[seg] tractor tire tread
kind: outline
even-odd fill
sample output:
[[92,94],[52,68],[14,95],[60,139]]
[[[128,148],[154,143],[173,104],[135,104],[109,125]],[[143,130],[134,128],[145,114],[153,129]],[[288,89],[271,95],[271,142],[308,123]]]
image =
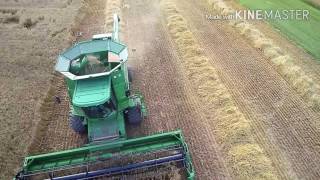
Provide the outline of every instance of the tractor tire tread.
[[77,133],[80,134],[82,134],[86,133],[86,129],[87,130],[84,124],[83,123],[83,118],[79,116],[74,115],[70,115],[69,122],[70,127]]
[[140,108],[136,106],[136,107],[129,108],[127,112],[127,120],[129,124],[134,125],[138,125],[142,122],[143,118],[141,111],[141,109]]

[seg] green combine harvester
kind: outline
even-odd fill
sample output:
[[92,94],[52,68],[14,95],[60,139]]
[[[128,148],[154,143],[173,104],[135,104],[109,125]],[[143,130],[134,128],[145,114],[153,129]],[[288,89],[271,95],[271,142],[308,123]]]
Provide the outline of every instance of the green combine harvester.
[[70,123],[71,128],[78,133],[87,133],[89,143],[79,148],[25,157],[21,171],[16,175],[15,180],[43,179],[62,180],[89,179],[145,179],[143,175],[152,172],[157,175],[160,169],[176,167],[183,179],[193,180],[195,175],[187,145],[180,130],[131,139],[127,139],[125,127],[125,122],[137,126],[147,114],[146,108],[143,97],[140,93],[133,92],[130,88],[130,74],[127,67],[128,54],[127,47],[119,42],[118,34],[119,22],[118,16],[114,14],[114,24],[113,33],[94,35],[91,40],[77,43],[59,56],[55,69],[65,76],[71,106]]

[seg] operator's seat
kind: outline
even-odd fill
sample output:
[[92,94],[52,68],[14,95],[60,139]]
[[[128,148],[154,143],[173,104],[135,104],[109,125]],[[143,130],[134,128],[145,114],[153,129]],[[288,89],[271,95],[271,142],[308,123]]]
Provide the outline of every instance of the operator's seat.
[[88,56],[90,55],[86,56],[87,58],[88,63],[87,63],[85,67],[84,66],[83,74],[79,74],[81,75],[84,75],[100,73],[104,72],[106,68],[102,62],[97,58],[99,57],[93,56]]

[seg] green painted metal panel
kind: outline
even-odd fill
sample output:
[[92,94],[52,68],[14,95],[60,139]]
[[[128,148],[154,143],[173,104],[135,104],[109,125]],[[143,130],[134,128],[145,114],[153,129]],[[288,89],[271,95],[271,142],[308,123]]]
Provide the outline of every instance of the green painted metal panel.
[[76,81],[75,88],[72,100],[73,105],[80,107],[86,107],[99,105],[104,103],[110,99],[111,95],[111,85],[110,76],[101,76],[103,77],[98,77],[94,78],[79,80]]
[[59,56],[58,59],[56,66],[55,64],[55,69],[60,72],[68,72],[68,71],[70,67],[70,60],[62,56]]
[[126,83],[124,75],[122,68],[121,70],[118,70],[112,73],[112,82],[113,88],[115,95],[116,98],[119,104],[120,103],[123,101],[125,101],[129,98],[126,97],[126,92],[127,88],[126,87]]
[[73,60],[78,58],[83,55],[87,54],[103,52],[110,51],[118,55],[123,51],[126,50],[126,46],[120,43],[112,41],[111,39],[108,39],[104,40],[96,40],[84,41],[76,44],[72,47],[68,49],[62,54],[60,55],[70,60]]
[[125,123],[125,119],[124,116],[123,111],[118,111],[118,113],[117,118],[119,131],[121,135],[121,139],[123,136],[123,138],[127,138]]
[[121,112],[119,113],[115,111],[108,115],[110,116],[104,118],[88,119],[88,134],[89,142],[100,141],[110,141],[117,140],[117,139],[125,137],[124,119]]
[[75,81],[73,81],[67,78],[65,78],[65,84],[66,82],[69,97],[72,99],[75,87]]

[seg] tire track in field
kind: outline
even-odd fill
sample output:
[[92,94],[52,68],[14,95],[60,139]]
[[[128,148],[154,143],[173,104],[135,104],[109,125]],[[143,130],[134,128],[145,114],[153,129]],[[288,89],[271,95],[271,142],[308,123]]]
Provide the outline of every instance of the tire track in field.
[[[307,108],[308,107],[283,79],[273,68],[263,56],[253,48],[248,45],[246,40],[238,36],[235,32],[222,22],[216,21],[210,22],[204,19],[205,9],[198,6],[195,8],[198,2],[192,1],[180,3],[184,15],[190,22],[193,27],[193,32],[213,64],[217,66],[221,71],[222,76],[238,103],[248,114],[253,119],[252,123],[257,134],[257,139],[260,139],[265,148],[275,161],[281,164],[277,165],[283,178],[316,179],[319,177],[319,131],[313,126],[313,122],[320,120],[313,111]],[[297,172],[298,178],[293,174]],[[265,139],[266,135],[269,139]]]
[[133,78],[133,85],[135,89],[139,89],[145,97],[150,116],[142,122],[141,127],[129,127],[128,129],[130,136],[145,135],[159,131],[164,131],[173,130],[178,128],[182,129],[192,155],[194,165],[196,170],[196,174],[199,179],[230,179],[228,171],[225,164],[221,158],[219,145],[215,142],[214,129],[208,123],[203,113],[202,105],[190,95],[194,93],[187,87],[183,85],[183,76],[181,71],[176,64],[178,58],[172,50],[173,48],[172,44],[168,38],[164,26],[161,22],[160,14],[160,10],[156,1],[126,0],[124,6],[127,7],[124,11],[125,31],[124,38],[129,47],[129,65],[134,69]]

